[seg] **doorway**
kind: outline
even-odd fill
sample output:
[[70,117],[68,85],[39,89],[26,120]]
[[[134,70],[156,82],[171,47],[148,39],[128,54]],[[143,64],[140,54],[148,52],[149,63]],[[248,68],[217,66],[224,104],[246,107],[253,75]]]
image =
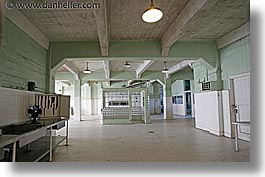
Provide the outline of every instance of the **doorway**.
[[191,85],[191,81],[189,80],[184,80],[184,87],[185,103],[185,117],[192,117],[192,98]]
[[191,96],[191,92],[186,92],[185,95],[185,101],[186,105],[185,103],[186,111],[186,116],[192,116],[192,105]]
[[[250,75],[251,74],[247,73],[230,78],[231,89],[232,95],[231,94],[232,100],[232,102],[231,109],[234,116],[235,121],[250,121]],[[240,126],[238,130],[238,137],[243,140],[250,141],[250,127],[246,126]]]

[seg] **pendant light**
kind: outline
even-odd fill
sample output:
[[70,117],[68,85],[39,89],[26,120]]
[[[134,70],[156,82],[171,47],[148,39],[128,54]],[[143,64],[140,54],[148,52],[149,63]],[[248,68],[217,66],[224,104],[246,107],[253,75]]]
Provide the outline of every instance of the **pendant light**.
[[128,62],[127,60],[123,66],[127,68],[130,68],[131,66]]
[[92,72],[92,71],[88,69],[88,63],[90,62],[87,62],[87,68],[82,72],[86,74],[91,74]]
[[153,0],[151,0],[151,2],[150,7],[146,10],[145,11],[142,16],[142,20],[148,23],[153,23],[158,21],[163,17],[163,13],[162,10],[154,6],[154,4]]
[[164,63],[164,68],[161,72],[165,74],[170,72],[169,71],[166,66],[166,60]]

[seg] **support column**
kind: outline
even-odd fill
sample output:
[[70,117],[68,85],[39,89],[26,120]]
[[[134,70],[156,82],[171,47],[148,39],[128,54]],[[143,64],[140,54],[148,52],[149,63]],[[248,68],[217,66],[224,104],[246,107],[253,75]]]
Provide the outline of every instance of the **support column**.
[[81,121],[81,81],[79,80],[75,80],[74,85],[74,120],[77,121]]
[[54,93],[55,91],[55,73],[53,72],[51,72],[49,78],[50,76],[49,81],[49,85],[47,89],[47,91],[48,89],[50,93]]
[[168,79],[165,78],[165,86],[163,88],[164,93],[163,93],[164,115],[164,119],[173,119],[173,112],[172,97],[171,84],[171,80],[170,78]]

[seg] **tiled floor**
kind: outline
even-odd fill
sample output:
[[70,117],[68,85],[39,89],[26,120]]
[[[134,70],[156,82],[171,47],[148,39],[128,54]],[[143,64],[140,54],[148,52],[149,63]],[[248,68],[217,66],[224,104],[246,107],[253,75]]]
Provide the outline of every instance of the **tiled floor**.
[[77,161],[82,162],[153,162],[236,162],[249,161],[250,142],[240,141],[240,152],[234,152],[234,140],[228,138],[215,136],[201,130],[194,128],[194,119],[186,119],[162,120],[157,118],[153,119],[151,124],[113,125],[100,125],[98,117],[93,117],[81,122],[70,122],[69,134],[69,146],[60,146],[54,156],[54,161],[59,162]]

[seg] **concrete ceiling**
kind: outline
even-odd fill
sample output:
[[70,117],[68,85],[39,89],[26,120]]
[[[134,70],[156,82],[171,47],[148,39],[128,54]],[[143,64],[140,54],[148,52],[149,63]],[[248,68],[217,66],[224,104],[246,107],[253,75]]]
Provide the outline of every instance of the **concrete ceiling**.
[[[109,36],[106,36],[111,40],[130,40],[161,39],[162,37],[185,8],[187,8],[187,4],[192,0],[155,0],[155,5],[162,9],[164,16],[159,22],[153,24],[149,24],[142,21],[141,16],[144,11],[149,5],[150,1],[148,0],[116,0],[106,1],[106,5],[103,0],[95,0],[95,2],[102,2],[100,9],[97,9],[93,14],[93,9],[64,10],[60,9],[42,10],[32,10],[34,9],[20,10],[22,14],[28,18],[50,41],[78,41],[99,40],[98,27],[102,27],[100,20],[106,15]],[[215,39],[220,38],[220,37],[237,28],[241,25],[249,21],[249,0],[208,0],[196,13],[191,11],[190,13],[194,13],[191,19],[183,26],[177,40]],[[98,13],[103,7],[107,9],[105,13]],[[21,2],[27,2],[30,0],[14,0]],[[31,0],[31,2],[40,2],[40,0]]]
[[[99,60],[78,60],[78,59],[74,61],[68,61],[69,64],[69,62],[71,63],[77,68],[79,72],[81,72],[86,69],[87,65],[86,62],[89,62],[88,69],[93,71],[94,72],[101,72],[104,70],[104,66],[103,61]],[[126,61],[132,66],[129,68],[127,68],[123,66],[125,62],[124,61],[112,60],[110,62],[109,60],[109,65],[110,71],[131,71],[135,72],[143,63],[144,65],[144,60],[134,60]],[[163,61],[157,60],[159,61],[155,61],[145,70],[148,71],[160,71],[164,69],[164,61]],[[168,69],[174,66],[179,62],[176,61],[167,61],[167,63],[166,65]],[[67,68],[66,68],[63,66],[56,71],[61,72],[68,72]]]
[[217,39],[221,37],[249,21],[249,9],[250,3],[249,5],[249,0],[211,0],[203,6],[189,22],[185,26],[181,31],[179,35],[179,40],[212,39]]
[[[145,40],[156,39],[161,41],[162,56],[167,56],[170,48],[175,41],[190,41],[199,40],[218,39],[239,27],[249,21],[250,0],[154,0],[155,5],[163,11],[164,15],[162,19],[158,22],[151,24],[143,22],[141,18],[142,14],[150,4],[150,0],[94,0],[90,2],[96,2],[100,3],[100,9],[88,9],[84,10],[80,9],[75,10],[73,9],[64,10],[60,9],[40,10],[28,9],[19,11],[51,41],[99,41],[101,48],[101,52],[102,56],[108,56],[109,40]],[[130,68],[123,68],[124,61],[97,61],[89,60],[89,69],[95,72],[104,72],[108,79],[111,71],[135,71],[138,78],[144,71],[161,71],[164,67],[163,60],[161,57],[161,61],[141,60],[143,61],[127,61],[131,64]],[[86,60],[81,60],[69,61],[57,71],[68,71],[74,73],[83,71],[86,67]],[[175,61],[168,61],[167,68],[170,68],[179,64]],[[44,0],[30,0],[30,2],[44,2]],[[13,0],[19,2],[29,2],[29,0]],[[71,0],[80,2],[82,1],[87,2],[86,0]],[[52,0],[47,1],[54,2]]]
[[[150,71],[160,71],[164,69],[164,61],[157,61],[153,63],[148,69]],[[175,61],[167,61],[166,65],[168,69],[174,66],[179,62]]]
[[162,19],[158,23],[150,24],[145,23],[141,18],[142,14],[146,9],[146,8],[150,6],[150,0],[111,0],[110,5],[110,9],[109,13],[110,19],[110,38],[114,40],[127,40],[134,39],[132,40],[141,39],[160,39],[165,32],[188,2],[188,0],[155,0],[154,2],[156,6],[163,10],[164,15]]
[[88,69],[94,72],[100,72],[104,70],[104,68],[103,61],[100,61],[86,60],[79,61],[81,60],[77,61],[72,61],[73,65],[80,71],[84,71],[87,67],[87,61],[88,63]]
[[127,68],[123,66],[125,62],[122,62],[117,60],[115,61],[110,61],[110,70],[113,71],[136,71],[139,66],[144,62],[139,60],[137,61],[127,61],[130,65],[132,67],[128,68]]

